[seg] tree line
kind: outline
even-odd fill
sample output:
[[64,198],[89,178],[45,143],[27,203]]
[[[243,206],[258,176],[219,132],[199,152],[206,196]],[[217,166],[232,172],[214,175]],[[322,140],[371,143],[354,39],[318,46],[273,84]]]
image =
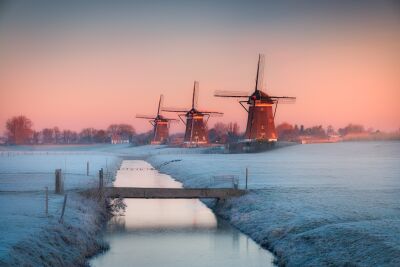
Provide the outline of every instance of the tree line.
[[78,132],[66,129],[61,130],[59,127],[45,128],[38,131],[34,130],[32,121],[28,118],[24,116],[16,116],[7,120],[6,125],[6,143],[18,145],[27,144],[81,144],[104,143],[110,143],[113,138],[120,140],[126,140],[133,143],[136,132],[134,127],[128,124],[112,124],[106,129],[85,128]]
[[[83,144],[106,143],[111,143],[112,139],[128,141],[130,143],[139,145],[149,143],[152,137],[152,131],[137,134],[133,126],[126,124],[112,124],[106,129],[85,128],[78,132],[66,129],[62,130],[58,127],[45,128],[41,130],[37,131],[33,129],[33,124],[31,120],[25,116],[14,116],[6,121],[6,144],[16,145],[57,144]],[[231,123],[225,124],[220,122],[215,124],[213,128],[208,131],[210,143],[224,143],[237,141],[243,136],[239,131],[239,127],[237,123]],[[170,135],[171,139],[184,137],[182,133]]]
[[[124,141],[138,145],[149,143],[152,137],[152,130],[144,133],[137,134],[133,126],[126,124],[112,124],[106,129],[85,128],[78,132],[66,129],[61,130],[57,127],[45,128],[39,131],[34,130],[32,121],[28,118],[24,116],[16,116],[7,120],[6,125],[6,143],[18,145],[27,144],[80,144],[109,143],[113,140],[117,142]],[[349,124],[343,128],[335,129],[330,124],[326,129],[321,125],[317,125],[307,128],[302,125],[293,125],[285,122],[277,125],[276,130],[280,141],[293,141],[297,142],[303,139],[311,138],[320,139],[327,139],[333,137],[339,137],[343,140],[384,140],[388,139],[395,140],[400,140],[400,131],[395,133],[381,133],[379,130],[367,129],[362,125],[358,124]],[[216,143],[223,144],[236,142],[244,137],[244,133],[240,131],[238,124],[234,122],[226,123],[218,122],[208,132],[208,136],[210,143]],[[178,133],[170,136],[170,140],[183,138],[183,133]]]
[[400,140],[400,128],[398,132],[388,133],[383,132],[370,128],[366,128],[360,124],[355,124],[351,123],[343,127],[336,130],[331,124],[325,128],[321,125],[318,125],[306,128],[302,125],[293,125],[285,122],[280,124],[276,127],[277,133],[280,141],[293,141],[298,142],[304,139],[330,139],[334,138],[339,139],[345,141],[390,140]]

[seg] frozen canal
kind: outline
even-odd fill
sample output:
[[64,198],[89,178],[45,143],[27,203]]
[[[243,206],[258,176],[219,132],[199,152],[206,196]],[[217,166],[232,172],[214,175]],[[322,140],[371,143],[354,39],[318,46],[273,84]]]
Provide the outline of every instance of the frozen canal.
[[[273,255],[262,248],[246,236],[222,221],[218,220],[210,209],[197,199],[126,199],[127,208],[123,216],[116,216],[109,222],[105,236],[106,241],[110,243],[110,250],[103,254],[96,257],[89,263],[93,266],[172,266],[176,267],[183,266],[189,266],[193,267],[200,266],[273,266]],[[114,186],[149,187],[167,187],[178,188],[182,185],[169,176],[152,169],[151,165],[144,161],[131,160],[123,162],[121,168],[118,172]]]

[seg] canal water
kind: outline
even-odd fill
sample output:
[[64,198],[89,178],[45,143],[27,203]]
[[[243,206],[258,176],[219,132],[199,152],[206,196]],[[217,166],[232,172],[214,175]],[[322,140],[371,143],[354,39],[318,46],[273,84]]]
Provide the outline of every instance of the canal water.
[[[90,266],[127,266],[150,267],[188,267],[207,266],[232,267],[273,266],[273,255],[227,223],[218,219],[210,209],[197,199],[125,199],[126,209],[123,215],[114,217],[108,224],[105,236],[106,241],[110,244],[110,250],[90,260]],[[180,183],[172,179],[169,175],[161,174],[148,163],[140,160],[124,160],[117,175],[114,187],[151,187],[178,188],[183,187]]]

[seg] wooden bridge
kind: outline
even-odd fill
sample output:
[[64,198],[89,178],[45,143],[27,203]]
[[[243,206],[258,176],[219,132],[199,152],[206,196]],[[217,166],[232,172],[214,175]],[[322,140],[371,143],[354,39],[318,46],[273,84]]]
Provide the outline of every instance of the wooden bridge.
[[129,187],[108,187],[102,189],[107,197],[115,198],[119,197],[124,198],[144,198],[148,199],[152,198],[163,199],[181,199],[204,198],[209,198],[224,199],[232,197],[236,197],[244,195],[246,192],[246,190],[230,188],[151,188]]

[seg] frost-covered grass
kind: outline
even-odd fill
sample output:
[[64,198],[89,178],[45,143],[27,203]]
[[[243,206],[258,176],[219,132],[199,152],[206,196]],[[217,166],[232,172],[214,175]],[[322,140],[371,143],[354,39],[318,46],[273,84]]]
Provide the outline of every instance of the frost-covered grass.
[[[35,153],[0,155],[0,191],[16,191],[39,190],[43,190],[46,185],[50,188],[54,188],[54,177],[55,169],[62,169],[64,181],[65,189],[74,189],[87,187],[98,182],[97,174],[100,168],[104,168],[104,172],[114,172],[119,161],[114,155],[106,153],[97,153],[83,154],[71,151],[60,153]],[[89,161],[89,176],[86,175],[87,165]]]
[[[48,217],[41,216],[32,210],[37,208],[34,201],[26,207],[21,201],[32,201],[32,196],[18,197],[14,201],[21,210],[13,209],[11,214],[2,219],[3,228],[0,228],[3,234],[5,230],[13,234],[6,234],[2,241],[3,251],[0,258],[0,265],[11,266],[80,266],[86,264],[86,259],[99,251],[107,248],[107,244],[102,241],[99,233],[106,217],[104,209],[100,206],[98,202],[81,196],[75,193],[70,193],[63,223],[59,223],[59,212],[54,212],[61,203],[61,199],[53,199],[52,211]],[[17,227],[10,227],[10,224],[17,224]]]
[[[102,167],[105,172],[114,173],[120,162],[120,158],[108,153],[80,147],[74,148],[70,147],[45,150],[33,147],[22,149],[17,146],[5,151],[3,146],[0,160],[0,265],[18,266],[22,265],[37,266],[58,266],[62,265],[73,266],[85,263],[85,257],[89,256],[105,246],[97,236],[105,216],[104,206],[95,201],[81,197],[76,191],[98,185],[97,172]],[[63,224],[58,223],[62,207],[63,195],[54,194],[54,170],[60,167],[63,171],[65,192],[69,194]],[[49,187],[49,217],[45,216],[45,186]],[[86,176],[86,164],[89,160],[90,170],[89,176]]]
[[[105,168],[105,157],[110,165],[116,156],[144,158],[154,166],[160,166],[160,171],[167,173],[183,182],[186,187],[196,187],[215,186],[210,178],[214,175],[231,174],[240,176],[240,187],[244,186],[245,167],[249,167],[249,193],[245,196],[227,201],[223,204],[215,207],[217,213],[277,255],[280,263],[292,266],[400,266],[400,142],[361,142],[354,143],[318,144],[292,146],[257,154],[205,154],[206,149],[169,148],[164,146],[152,146],[132,147],[128,145],[49,148],[37,148],[13,149],[16,154],[26,151],[39,153],[20,178],[13,178],[12,170],[23,171],[13,160],[6,159],[6,151],[1,151],[0,162],[0,173],[0,190],[25,190],[17,194],[0,192],[0,209],[5,211],[9,219],[0,217],[0,259],[8,258],[3,254],[11,252],[16,255],[26,254],[29,245],[46,235],[50,225],[56,235],[74,239],[65,243],[51,243],[51,248],[78,247],[85,239],[92,240],[94,235],[79,240],[76,233],[83,229],[87,233],[93,233],[80,222],[86,213],[88,222],[95,220],[90,211],[98,212],[91,208],[82,213],[71,203],[71,207],[67,206],[65,225],[76,227],[69,236],[68,227],[59,232],[55,219],[60,212],[62,197],[51,198],[50,208],[55,220],[43,218],[43,193],[42,188],[48,184],[44,174],[28,174],[32,172],[53,172],[55,168],[64,168],[65,160],[62,151],[76,154],[65,161],[69,173],[77,172],[81,175],[67,175],[68,188],[80,188],[91,181],[82,174],[86,169],[85,157],[92,156],[96,157],[93,169]],[[63,251],[57,250],[50,255],[66,257]],[[76,207],[85,207],[91,204],[76,202]],[[165,165],[161,164],[176,159],[181,160]],[[39,160],[44,151],[50,152],[43,156],[44,161]],[[78,257],[74,249],[70,257]],[[41,250],[48,251],[41,242]],[[19,155],[22,163],[25,155]],[[22,246],[21,254],[16,253]],[[26,175],[33,177],[30,181]],[[76,163],[72,158],[79,159]]]
[[182,160],[161,167],[161,171],[169,174],[183,182],[186,187],[197,187],[212,186],[210,177],[214,175],[229,174],[239,175],[243,187],[245,167],[249,168],[249,186],[252,190],[246,196],[231,200],[216,209],[218,213],[255,240],[276,254],[281,264],[292,266],[316,266],[327,265],[342,266],[346,264],[360,266],[400,266],[400,142],[373,142],[369,143],[347,143],[304,145],[293,146],[257,154],[218,155],[194,154],[159,155],[149,156],[147,160],[155,166],[172,159]]

